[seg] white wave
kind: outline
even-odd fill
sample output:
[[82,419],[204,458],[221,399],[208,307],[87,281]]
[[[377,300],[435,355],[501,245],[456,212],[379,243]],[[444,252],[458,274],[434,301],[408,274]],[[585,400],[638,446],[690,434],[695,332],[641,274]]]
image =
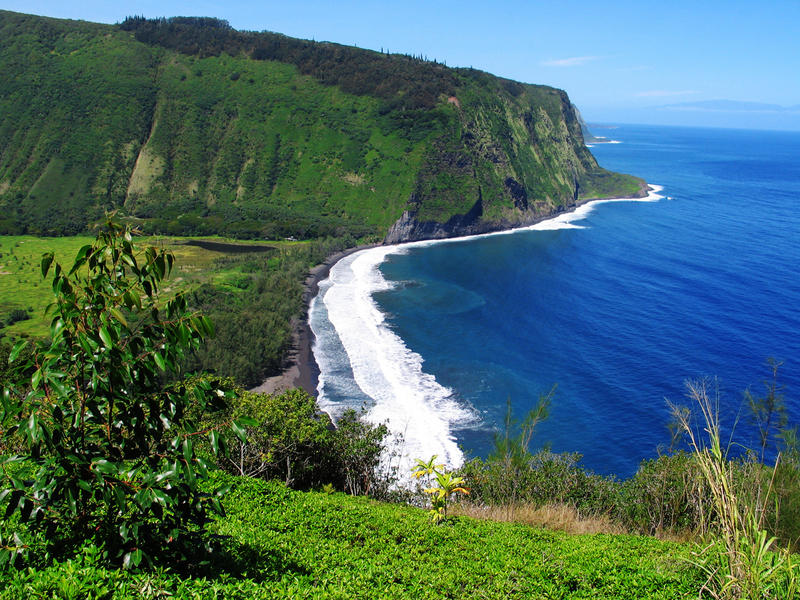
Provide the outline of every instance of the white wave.
[[[452,434],[453,425],[470,421],[472,414],[460,406],[452,396],[452,391],[439,384],[433,376],[423,371],[421,356],[407,348],[401,339],[390,329],[372,297],[375,292],[390,289],[391,284],[384,279],[378,267],[388,254],[404,252],[402,247],[389,246],[363,250],[342,259],[331,269],[328,284],[323,297],[329,320],[334,327],[347,354],[356,383],[374,402],[365,415],[370,422],[386,423],[393,434],[402,436],[399,463],[399,474],[407,474],[416,458],[428,459],[435,454],[441,462],[457,468],[463,461],[463,455]],[[321,407],[326,405],[324,394],[324,376],[320,377]]]
[[[407,475],[416,458],[427,459],[435,454],[440,461],[452,468],[462,465],[464,458],[452,433],[454,425],[469,425],[475,418],[472,412],[458,403],[451,390],[439,384],[433,376],[423,370],[423,357],[409,349],[389,327],[372,297],[376,292],[391,289],[392,284],[385,280],[379,268],[388,255],[405,253],[410,248],[442,243],[459,243],[479,237],[513,234],[527,230],[582,229],[573,222],[583,219],[599,204],[624,201],[658,201],[662,186],[652,185],[647,198],[624,198],[597,200],[581,205],[575,210],[533,225],[516,229],[441,240],[430,240],[366,249],[343,258],[332,267],[328,278],[320,283],[320,292],[311,302],[309,320],[314,329],[316,303],[323,302],[330,322],[346,353],[356,384],[374,403],[368,410],[366,418],[373,423],[385,423],[395,436],[403,436],[395,450],[399,453],[398,474]],[[317,338],[312,349],[320,370],[318,390],[320,407],[334,415],[336,407],[325,396],[326,373],[336,362],[326,355]]]
[[571,212],[562,214],[555,217],[522,229],[533,230],[581,229],[584,227],[574,224],[574,221],[579,221],[584,219],[593,211],[596,206],[607,203],[618,202],[630,202],[634,201],[643,202],[655,202],[665,197],[659,193],[663,190],[663,186],[651,184],[647,196],[642,198],[617,198],[594,200],[581,205]]
[[[597,140],[594,144],[621,144],[622,142],[618,140],[609,139],[604,136],[592,136]],[[594,147],[594,145],[588,145],[587,143],[587,147]]]

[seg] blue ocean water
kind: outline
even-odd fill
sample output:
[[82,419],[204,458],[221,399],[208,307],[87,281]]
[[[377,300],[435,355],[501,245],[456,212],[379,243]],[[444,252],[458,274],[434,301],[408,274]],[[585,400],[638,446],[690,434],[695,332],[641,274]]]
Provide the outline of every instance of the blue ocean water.
[[317,339],[315,354],[321,369],[320,402],[334,414],[344,406],[367,406],[375,421],[387,421],[405,436],[404,451],[414,458],[437,453],[455,464],[467,456],[486,456],[509,399],[517,416],[523,416],[539,394],[558,384],[549,417],[537,430],[532,445],[582,453],[584,465],[600,473],[630,476],[642,459],[656,456],[659,446],[669,444],[667,399],[683,403],[685,380],[716,376],[728,424],[741,414],[737,435],[748,442],[747,416],[742,410],[742,393],[748,386],[758,394],[771,372],[764,362],[770,356],[784,361],[779,373],[791,419],[800,423],[800,136],[795,133],[624,125],[606,132],[619,144],[596,144],[591,150],[603,167],[637,175],[663,187],[658,201],[600,203],[572,221],[541,228],[451,242],[419,244],[367,252],[338,263],[312,306],[310,317]]

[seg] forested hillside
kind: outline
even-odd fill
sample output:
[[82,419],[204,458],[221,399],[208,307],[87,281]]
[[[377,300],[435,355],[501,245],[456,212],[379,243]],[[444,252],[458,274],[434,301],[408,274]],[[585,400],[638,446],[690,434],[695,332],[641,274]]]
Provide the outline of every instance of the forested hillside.
[[237,32],[224,22],[210,18],[130,19],[117,26],[45,18],[0,11],[0,194],[0,232],[60,235],[81,232],[108,210],[117,209],[147,232],[177,234],[225,233],[243,238],[317,237],[347,234],[360,238],[401,240],[455,235],[527,223],[591,197],[640,193],[642,181],[601,170],[585,147],[576,115],[565,93],[548,87],[522,84],[469,69],[454,69],[420,58],[295,39],[272,33]]

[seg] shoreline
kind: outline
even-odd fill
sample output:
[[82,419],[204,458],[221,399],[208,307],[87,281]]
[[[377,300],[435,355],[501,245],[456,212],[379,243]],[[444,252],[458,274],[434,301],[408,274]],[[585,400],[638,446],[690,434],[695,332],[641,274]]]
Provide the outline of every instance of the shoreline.
[[[317,295],[320,282],[327,278],[332,267],[340,260],[356,252],[385,245],[379,243],[358,246],[336,253],[326,258],[324,262],[312,268],[307,275],[304,282],[302,295],[304,307],[303,315],[292,320],[292,344],[282,373],[266,378],[258,387],[250,388],[252,392],[272,394],[281,393],[298,387],[317,399],[317,388],[320,371],[312,351],[314,338],[308,319],[311,300]],[[644,196],[622,198],[588,199],[569,208],[541,218],[534,222],[512,228],[448,238],[438,238],[423,240],[413,240],[392,245],[421,244],[435,242],[448,242],[465,241],[472,238],[511,233],[536,227],[540,223],[575,213],[582,207],[593,204],[615,201],[642,201],[661,191],[662,187],[654,184],[645,184],[642,189]]]
[[292,320],[292,343],[283,372],[267,378],[258,386],[249,391],[268,394],[281,393],[296,388],[300,388],[313,397],[317,398],[317,386],[320,371],[312,352],[314,338],[308,319],[311,300],[317,295],[320,282],[327,278],[332,267],[340,260],[358,251],[376,247],[381,244],[368,244],[354,247],[331,255],[322,263],[312,268],[308,273],[304,282],[302,295],[304,310],[303,315]]

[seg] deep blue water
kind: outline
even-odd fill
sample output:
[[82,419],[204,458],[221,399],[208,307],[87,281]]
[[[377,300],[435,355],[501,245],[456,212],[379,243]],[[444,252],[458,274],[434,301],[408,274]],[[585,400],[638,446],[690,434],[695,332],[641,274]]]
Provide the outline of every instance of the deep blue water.
[[[597,145],[591,150],[603,167],[640,176],[663,187],[661,201],[598,204],[573,228],[529,231],[414,247],[386,257],[379,270],[392,287],[372,294],[388,328],[421,363],[421,369],[452,394],[448,400],[465,410],[459,413],[450,406],[449,432],[468,455],[487,455],[509,398],[517,416],[523,416],[539,394],[558,384],[549,417],[538,429],[532,445],[582,453],[584,465],[598,472],[630,476],[643,458],[655,457],[659,446],[668,444],[669,401],[684,402],[684,380],[716,376],[728,422],[741,413],[738,436],[748,442],[748,417],[742,410],[742,393],[748,386],[758,394],[770,372],[764,361],[770,356],[785,361],[779,372],[791,418],[800,423],[800,180],[800,133],[634,126],[620,126],[606,134],[622,143]],[[318,336],[329,340],[315,350],[323,372],[322,396],[327,405],[370,403],[353,378],[362,363],[338,343],[320,302],[311,317]],[[386,402],[403,403],[406,392],[398,392]],[[338,364],[338,371],[325,374],[326,364]],[[414,379],[407,371],[395,378]],[[418,409],[409,409],[409,423]]]

